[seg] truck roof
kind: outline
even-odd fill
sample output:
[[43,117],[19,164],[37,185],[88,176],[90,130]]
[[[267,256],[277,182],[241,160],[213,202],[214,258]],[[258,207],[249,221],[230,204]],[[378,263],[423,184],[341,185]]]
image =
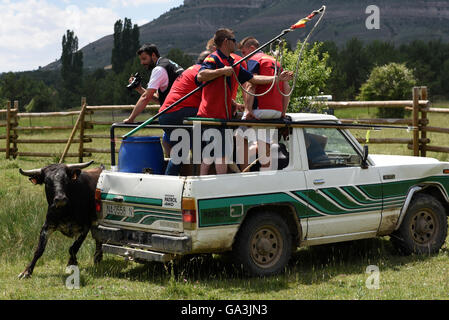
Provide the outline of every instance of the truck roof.
[[311,113],[288,113],[287,115],[291,117],[293,122],[294,121],[339,121],[337,120],[339,119],[332,115],[323,114]]

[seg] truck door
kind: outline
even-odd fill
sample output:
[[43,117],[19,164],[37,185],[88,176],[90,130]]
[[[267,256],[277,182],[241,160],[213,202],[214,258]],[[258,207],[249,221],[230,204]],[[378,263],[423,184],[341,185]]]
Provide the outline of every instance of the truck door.
[[308,232],[307,237],[309,241],[326,242],[333,242],[372,237],[376,235],[380,223],[383,203],[382,198],[382,188],[378,169],[372,165],[365,169],[361,169],[361,161],[362,157],[345,132],[334,128],[308,128],[303,130],[308,165],[309,169],[305,172],[307,187],[307,192],[297,194],[308,202]]

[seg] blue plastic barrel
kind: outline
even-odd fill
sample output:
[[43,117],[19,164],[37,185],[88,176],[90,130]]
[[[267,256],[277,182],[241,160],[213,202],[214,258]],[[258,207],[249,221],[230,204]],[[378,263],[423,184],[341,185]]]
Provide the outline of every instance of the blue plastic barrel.
[[154,174],[163,174],[164,157],[160,141],[160,137],[128,137],[123,140],[119,151],[118,162],[118,172],[141,173],[148,172]]

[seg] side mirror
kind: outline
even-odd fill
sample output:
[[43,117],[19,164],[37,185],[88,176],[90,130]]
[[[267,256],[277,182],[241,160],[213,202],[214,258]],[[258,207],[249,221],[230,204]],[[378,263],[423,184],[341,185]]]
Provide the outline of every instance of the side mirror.
[[361,168],[363,169],[367,169],[368,167],[367,158],[368,160],[369,150],[367,145],[365,145],[363,151],[362,159],[361,164]]

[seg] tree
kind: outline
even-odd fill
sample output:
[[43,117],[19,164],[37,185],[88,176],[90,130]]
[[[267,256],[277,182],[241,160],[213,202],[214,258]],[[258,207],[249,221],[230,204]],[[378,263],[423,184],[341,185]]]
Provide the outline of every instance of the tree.
[[393,62],[399,62],[399,54],[392,42],[385,42],[376,40],[366,45],[366,50],[369,60],[372,64],[376,66],[381,66]]
[[56,110],[57,95],[57,91],[45,85],[43,81],[34,80],[27,76],[23,75],[18,75],[11,72],[4,75],[0,78],[0,100],[19,101],[19,105],[20,111],[31,111],[35,112],[52,111]]
[[[298,112],[310,109],[310,99],[306,97],[311,97],[319,95],[324,88],[331,73],[331,68],[326,65],[327,60],[329,56],[327,53],[320,53],[321,43],[316,43],[310,48],[309,44],[306,45],[303,53],[298,72],[296,75],[296,82],[294,90],[290,99],[289,112]],[[286,49],[284,51],[284,69],[293,71],[296,70],[296,65],[302,44],[298,42],[296,50],[293,52]]]
[[78,51],[78,38],[75,36],[73,31],[67,30],[66,35],[63,36],[62,43],[62,47],[61,64],[62,62],[61,75],[63,80],[62,101],[65,107],[71,107],[79,104],[80,90],[82,86],[83,70],[83,55],[82,51]]
[[167,58],[175,62],[179,65],[185,69],[189,68],[194,62],[191,56],[190,56],[186,54],[181,50],[177,48],[175,48],[170,50],[166,56],[166,58]]
[[339,81],[342,81],[345,89],[344,94],[345,98],[350,100],[354,99],[360,86],[365,82],[369,74],[372,64],[362,41],[358,40],[357,38],[353,38],[346,43],[346,44],[339,56],[340,60],[342,73],[345,76]]
[[126,63],[135,58],[136,53],[140,46],[140,33],[137,24],[132,25],[131,19],[125,18],[124,21],[120,20],[116,21],[114,25],[114,43],[112,52],[111,61],[112,67],[115,73],[119,73],[123,71]]
[[[386,65],[374,68],[371,73],[366,83],[363,84],[361,88],[360,93],[357,98],[359,100],[411,100],[412,87],[416,85],[416,81],[411,70],[410,70],[403,64],[391,63]],[[403,118],[405,113],[404,108],[379,108],[378,113],[378,118]]]

